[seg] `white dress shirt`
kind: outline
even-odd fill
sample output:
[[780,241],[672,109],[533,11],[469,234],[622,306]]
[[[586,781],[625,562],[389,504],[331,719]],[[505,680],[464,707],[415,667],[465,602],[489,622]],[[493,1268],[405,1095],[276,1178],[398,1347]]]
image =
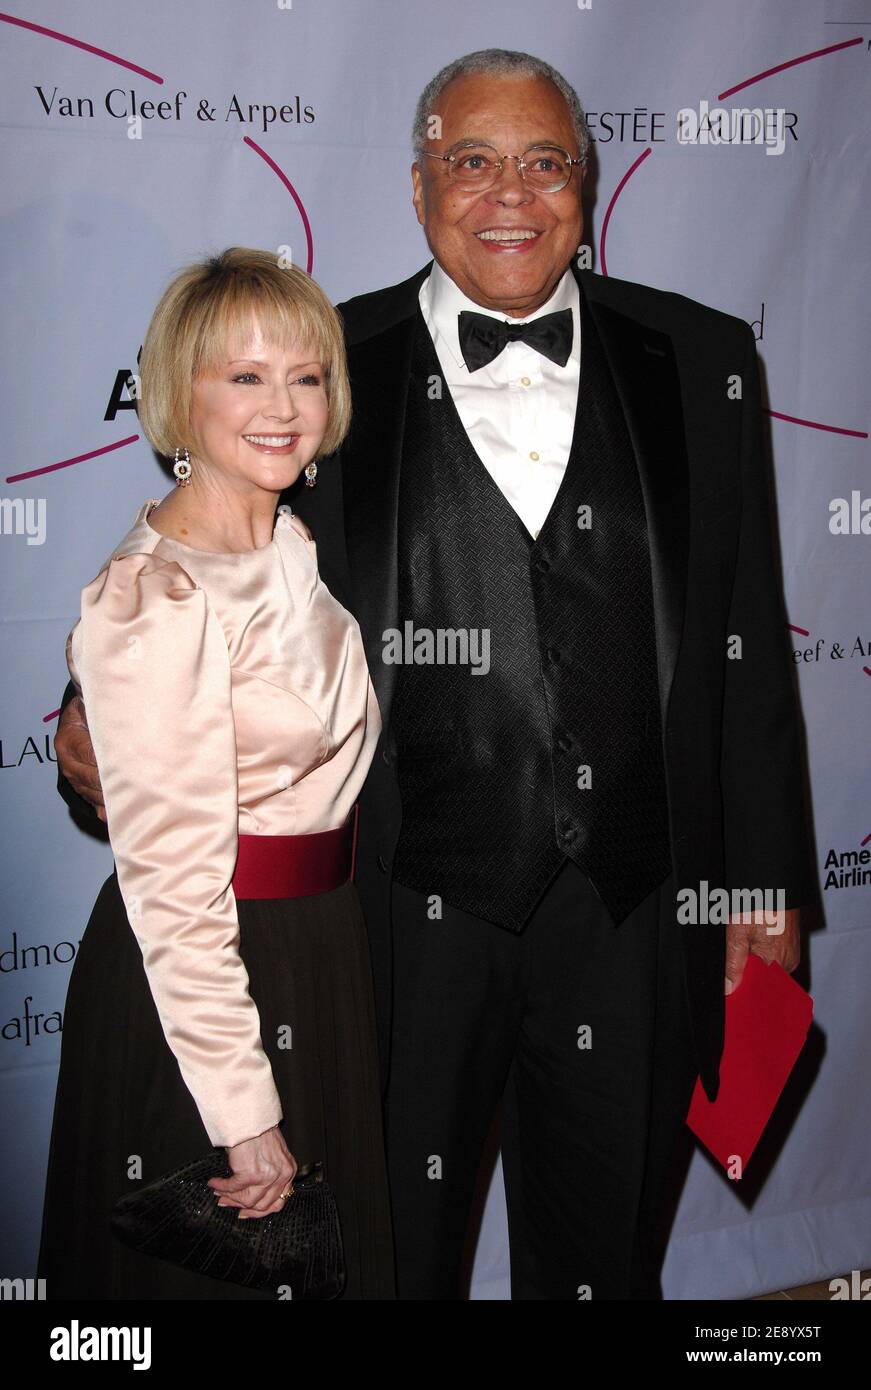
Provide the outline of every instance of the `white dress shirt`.
[[463,309],[504,320],[506,315],[483,307],[467,297],[435,261],[431,273],[420,286],[419,303],[449,390],[473,448],[532,536],[536,538],[555,497],[567,465],[572,440],[580,375],[580,318],[578,285],[571,270],[567,270],[547,302],[526,318],[509,320],[513,323],[524,323],[566,308],[571,308],[574,329],[571,355],[563,368],[523,342],[510,342],[491,363],[471,373],[465,365],[459,344],[458,315]]

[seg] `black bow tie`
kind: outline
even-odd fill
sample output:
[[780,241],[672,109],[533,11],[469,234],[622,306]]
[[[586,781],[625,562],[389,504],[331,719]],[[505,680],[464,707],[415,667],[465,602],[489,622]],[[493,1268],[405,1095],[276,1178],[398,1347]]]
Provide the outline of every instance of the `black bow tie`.
[[563,309],[522,324],[497,319],[487,315],[462,310],[458,317],[459,342],[465,363],[470,372],[476,371],[496,358],[503,350],[508,342],[523,341],[560,366],[565,366],[570,354],[573,340],[573,326],[571,309]]

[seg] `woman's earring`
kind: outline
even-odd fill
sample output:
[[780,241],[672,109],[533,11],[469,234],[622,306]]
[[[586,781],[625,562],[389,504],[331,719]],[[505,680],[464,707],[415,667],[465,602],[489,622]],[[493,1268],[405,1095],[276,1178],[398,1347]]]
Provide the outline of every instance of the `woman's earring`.
[[315,486],[317,473],[317,463],[313,461],[307,465],[305,469],[306,486],[311,487]]
[[184,448],[184,459],[179,459],[179,449],[177,445],[175,452],[175,460],[173,466],[173,472],[176,478],[177,485],[188,486],[192,471],[189,453],[187,447]]

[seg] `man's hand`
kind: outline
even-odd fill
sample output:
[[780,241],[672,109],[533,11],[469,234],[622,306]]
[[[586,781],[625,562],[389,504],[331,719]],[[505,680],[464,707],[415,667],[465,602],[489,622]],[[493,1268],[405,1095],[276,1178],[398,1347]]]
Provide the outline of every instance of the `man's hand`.
[[751,952],[769,963],[776,960],[788,973],[794,971],[800,960],[800,908],[775,912],[753,911],[730,919],[727,928],[725,993],[729,994],[739,987],[748,956]]
[[80,696],[74,696],[61,713],[54,744],[60,769],[74,791],[94,806],[99,819],[106,823],[107,818],[103,798],[101,784],[89,731],[84,703]]

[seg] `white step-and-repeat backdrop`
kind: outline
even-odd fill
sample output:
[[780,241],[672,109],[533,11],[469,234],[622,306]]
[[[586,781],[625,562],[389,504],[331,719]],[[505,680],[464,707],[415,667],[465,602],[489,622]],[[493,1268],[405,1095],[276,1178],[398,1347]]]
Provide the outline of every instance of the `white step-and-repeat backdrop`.
[[[65,676],[64,637],[78,613],[78,595],[148,496],[163,496],[170,484],[139,432],[127,386],[151,311],[170,273],[193,258],[232,244],[291,249],[335,300],[399,281],[429,258],[410,203],[410,121],[418,93],[438,68],[459,54],[490,45],[532,51],[560,68],[581,94],[595,141],[586,227],[596,271],[684,293],[753,323],[764,367],[786,591],[808,739],[825,926],[812,933],[802,974],[816,1001],[815,1029],[758,1160],[741,1184],[730,1183],[700,1149],[692,1155],[669,1246],[664,1281],[667,1298],[736,1298],[871,1265],[867,1064],[871,1039],[871,801],[868,794],[871,693],[871,476],[868,443],[869,87],[871,0],[481,0],[172,0],[120,6],[110,0],[15,0],[0,17],[3,477],[0,486],[0,570],[2,574],[2,925],[0,929],[0,1100],[4,1119],[2,1276],[33,1274],[66,981],[97,890],[112,864],[109,845],[78,831],[56,791],[52,741]],[[497,1165],[483,1217],[471,1290],[474,1299],[507,1298],[508,1257],[500,1170]],[[701,140],[683,140],[688,110],[701,117]],[[756,107],[769,114],[758,128],[731,113]]]

